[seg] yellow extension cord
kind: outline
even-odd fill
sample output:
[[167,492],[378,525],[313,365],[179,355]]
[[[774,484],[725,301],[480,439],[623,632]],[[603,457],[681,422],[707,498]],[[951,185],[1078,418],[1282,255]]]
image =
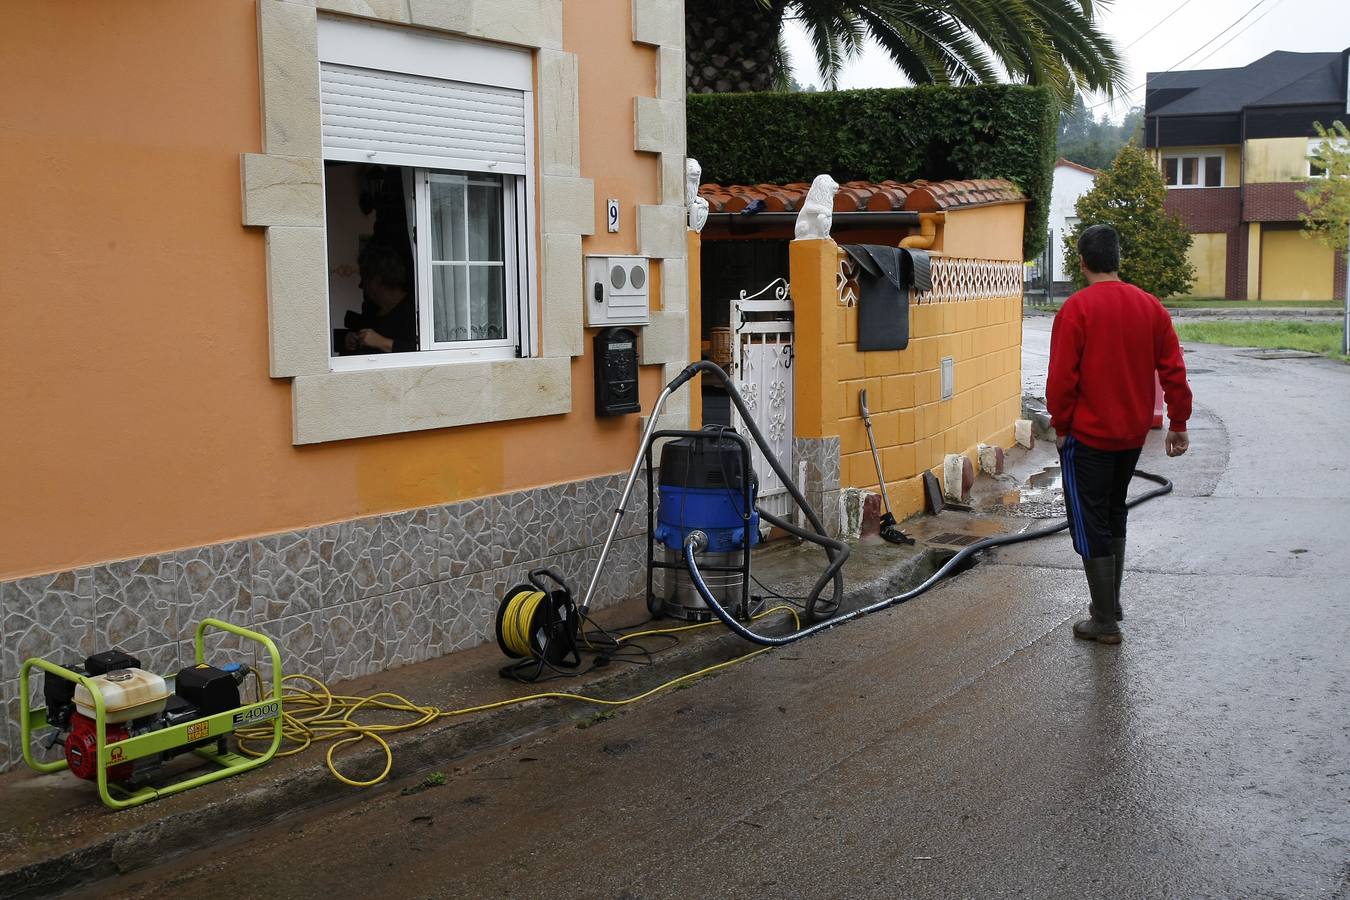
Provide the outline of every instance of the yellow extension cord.
[[[768,652],[773,647],[765,647],[675,678],[625,699],[603,699],[569,692],[547,691],[454,710],[419,705],[396,693],[381,692],[367,696],[333,694],[323,682],[302,673],[283,677],[283,683],[298,680],[312,685],[315,690],[291,687],[282,691],[283,739],[294,746],[278,751],[277,756],[293,756],[320,742],[332,741],[325,756],[329,771],[342,783],[355,787],[370,787],[383,781],[392,770],[393,752],[385,736],[415,729],[439,720],[477,713],[542,699],[568,700],[613,707],[634,703],[682,683],[688,682]],[[342,748],[369,739],[379,745],[385,755],[385,766],[377,776],[367,781],[346,777],[336,766],[335,753]],[[272,741],[274,726],[266,724],[240,729],[236,733],[240,753],[255,757],[262,754],[249,744],[267,745]],[[413,720],[399,724],[379,724],[355,722],[353,716],[364,709],[411,714]],[[620,644],[640,637],[673,634],[722,624],[714,620],[706,622],[621,635],[615,639]],[[777,606],[751,617],[754,621],[780,611],[788,612],[799,630],[800,618],[792,607]]]

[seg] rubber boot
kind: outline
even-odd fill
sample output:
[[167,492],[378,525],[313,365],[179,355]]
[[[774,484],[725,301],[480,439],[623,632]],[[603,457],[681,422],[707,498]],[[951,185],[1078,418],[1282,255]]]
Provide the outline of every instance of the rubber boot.
[[1121,640],[1121,633],[1115,617],[1115,556],[1084,558],[1083,563],[1091,597],[1090,618],[1073,624],[1074,637],[1106,644],[1118,644]]
[[1126,539],[1122,537],[1112,539],[1112,548],[1115,560],[1115,593],[1114,614],[1117,621],[1123,621],[1123,612],[1121,602],[1121,588],[1123,580],[1124,566],[1126,547]]

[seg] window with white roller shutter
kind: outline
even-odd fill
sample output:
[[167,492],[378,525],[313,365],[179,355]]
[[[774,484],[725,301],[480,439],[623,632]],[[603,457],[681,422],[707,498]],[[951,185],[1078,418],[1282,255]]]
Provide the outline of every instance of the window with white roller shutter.
[[529,52],[346,20],[322,19],[319,32],[321,134],[325,169],[334,368],[426,363],[431,358],[506,358],[530,354],[529,224],[533,152],[533,63]]

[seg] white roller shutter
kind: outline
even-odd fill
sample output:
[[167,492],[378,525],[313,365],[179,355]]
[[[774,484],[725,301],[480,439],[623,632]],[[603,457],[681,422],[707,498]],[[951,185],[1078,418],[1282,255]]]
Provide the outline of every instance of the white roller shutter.
[[520,175],[527,174],[527,105],[524,91],[323,62],[321,66],[321,105],[324,157],[333,159]]

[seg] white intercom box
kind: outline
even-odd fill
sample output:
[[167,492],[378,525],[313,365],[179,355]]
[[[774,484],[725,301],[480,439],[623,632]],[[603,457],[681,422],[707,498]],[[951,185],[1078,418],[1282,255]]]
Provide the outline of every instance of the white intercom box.
[[649,286],[649,260],[644,256],[587,256],[586,261],[586,322],[588,326],[633,325],[644,325],[650,322]]

